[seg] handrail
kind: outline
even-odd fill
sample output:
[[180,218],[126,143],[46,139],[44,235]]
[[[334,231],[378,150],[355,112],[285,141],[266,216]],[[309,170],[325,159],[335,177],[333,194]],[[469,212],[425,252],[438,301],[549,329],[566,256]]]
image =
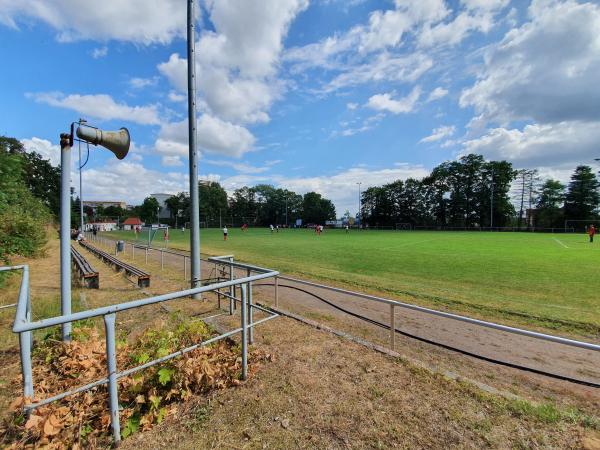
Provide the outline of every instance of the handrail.
[[278,278],[289,281],[322,289],[354,296],[390,305],[446,318],[502,331],[557,343],[570,346],[596,351],[600,351],[600,345],[561,337],[495,323],[472,318],[456,314],[445,312],[424,307],[371,295],[316,283],[285,276],[280,275]]

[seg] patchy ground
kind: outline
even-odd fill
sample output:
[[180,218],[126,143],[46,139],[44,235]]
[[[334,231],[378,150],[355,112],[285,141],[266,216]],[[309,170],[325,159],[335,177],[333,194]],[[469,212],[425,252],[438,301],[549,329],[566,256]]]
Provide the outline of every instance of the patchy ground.
[[[531,400],[508,399],[482,391],[467,382],[454,381],[409,362],[412,357],[429,354],[429,362],[436,361],[445,366],[457,356],[422,348],[408,359],[383,355],[357,344],[286,318],[279,318],[257,327],[255,348],[273,356],[272,361],[264,361],[248,383],[204,395],[195,395],[152,430],[134,434],[123,442],[123,448],[408,448],[513,448],[600,448],[600,427],[597,416],[598,394],[593,390],[576,392],[562,384],[551,391],[543,382],[525,383],[514,390]],[[101,272],[101,290],[85,290],[85,304],[91,307],[179,289],[185,285],[181,268],[175,267],[162,271],[156,259],[146,264],[136,256],[136,263],[153,274],[151,288],[140,291],[134,284],[86,253],[93,266]],[[46,257],[32,261],[32,301],[36,319],[58,313],[58,244],[51,239]],[[210,298],[202,303],[185,300],[118,315],[118,328],[134,338],[147,327],[164,317],[214,314],[216,301]],[[0,409],[6,417],[6,407],[20,391],[17,342],[10,332],[14,311],[2,311],[0,315],[1,350],[5,368],[0,376]],[[14,277],[0,294],[0,304],[13,303],[18,289],[18,277]],[[223,316],[210,320],[214,326],[234,326],[240,321],[237,315]],[[508,376],[491,366],[485,368],[489,379]],[[416,345],[397,340],[398,352],[403,353]],[[73,299],[79,299],[79,290],[74,290]],[[478,367],[469,365],[469,371],[475,372]],[[365,335],[357,326],[353,330]]]

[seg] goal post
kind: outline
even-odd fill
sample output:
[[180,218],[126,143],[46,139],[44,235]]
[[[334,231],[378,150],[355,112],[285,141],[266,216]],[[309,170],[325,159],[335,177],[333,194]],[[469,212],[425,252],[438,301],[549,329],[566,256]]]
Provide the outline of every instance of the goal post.
[[396,223],[394,229],[397,231],[409,231],[413,229],[413,227],[411,223]]

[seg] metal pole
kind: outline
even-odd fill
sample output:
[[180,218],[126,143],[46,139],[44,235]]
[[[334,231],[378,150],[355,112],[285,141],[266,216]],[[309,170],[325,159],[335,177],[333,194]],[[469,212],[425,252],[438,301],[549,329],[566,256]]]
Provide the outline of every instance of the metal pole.
[[149,263],[148,262],[148,247],[146,247],[145,250],[145,264]]
[[[71,212],[70,203],[70,183],[71,155],[70,134],[60,134],[61,158],[61,193],[60,216],[60,260],[61,282],[61,315],[67,315],[71,314],[71,298],[70,239]],[[62,326],[62,335],[63,341],[69,341],[71,338],[71,323],[64,323]]]
[[116,445],[121,441],[119,415],[117,370],[115,332],[115,321],[116,317],[114,313],[113,314],[104,315],[106,341],[107,357],[108,382],[109,400],[109,404],[111,419],[111,425],[113,433],[113,438]]
[[187,258],[188,257],[184,256],[184,281],[187,280]]
[[[229,294],[231,297],[229,299],[229,314],[233,316],[234,305],[234,301],[232,297],[234,297],[234,291],[233,286],[229,286]],[[230,257],[229,260],[230,264],[229,265],[229,281],[233,281],[234,277],[233,268],[233,257]]]
[[[188,0],[187,5],[187,46],[188,78],[188,124],[189,146],[189,174],[191,208],[190,227],[191,225],[190,240],[191,262],[191,288],[199,287],[201,274],[200,263],[200,242],[199,219],[199,199],[198,176],[198,160],[196,144],[196,90],[195,67],[195,4],[194,0]],[[195,294],[191,297],[196,299],[200,297]]]
[[[20,354],[23,382],[23,395],[26,400],[28,399],[32,401],[34,396],[33,383],[31,353],[32,345],[32,331],[19,333]],[[31,307],[29,281],[29,271],[28,267],[23,267],[23,280],[22,284],[27,288],[27,295],[26,318],[27,322],[31,322]]]
[[132,243],[131,246],[132,244],[132,259],[135,259],[135,244]]
[[[248,282],[247,296],[248,300],[248,319],[250,327],[249,330],[249,343],[252,344],[254,343],[254,328],[252,327],[253,321],[253,310],[252,303],[253,305],[252,292],[252,282]],[[247,276],[250,277],[251,275],[251,271],[249,268],[247,271]]]
[[358,230],[362,229],[363,225],[361,207],[361,182],[357,182],[358,188],[358,192],[359,208],[358,215],[359,221],[359,225]]
[[492,166],[491,175],[491,188],[490,207],[490,228],[494,227],[493,226],[493,207],[494,187],[494,171]]
[[275,304],[275,308],[278,308],[278,278],[276,275],[274,282],[274,288]]
[[247,348],[248,344],[247,309],[247,303],[246,305],[247,296],[246,285],[241,285],[241,322],[242,334],[241,338],[242,344],[242,379],[245,380],[247,379]]
[[160,258],[161,266],[161,270],[165,269],[164,268],[164,264],[163,257],[164,252],[161,248],[161,254]]
[[80,229],[83,234],[84,229],[83,210],[82,187],[82,166],[81,149],[81,145],[80,141],[78,146],[79,152],[79,190],[80,212]]
[[395,306],[394,304],[390,304],[390,346],[391,350],[395,350]]

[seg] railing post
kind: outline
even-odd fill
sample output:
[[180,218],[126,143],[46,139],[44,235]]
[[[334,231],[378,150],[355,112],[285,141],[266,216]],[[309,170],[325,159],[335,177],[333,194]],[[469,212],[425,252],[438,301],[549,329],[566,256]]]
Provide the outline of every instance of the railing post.
[[278,278],[279,277],[275,276],[274,283],[274,290],[275,304],[275,308],[278,308]]
[[183,257],[184,259],[184,281],[187,280],[187,256],[184,255]]
[[[233,316],[233,311],[235,306],[235,302],[233,298],[231,298],[235,296],[234,288],[232,284],[229,288],[229,295],[231,296],[229,299],[229,314]],[[229,277],[230,281],[234,281],[233,264],[233,257],[230,257],[229,260],[230,264],[229,265]]]
[[31,351],[32,335],[31,331],[19,333],[20,353],[22,374],[23,378],[23,395],[26,401],[32,401],[34,396],[33,385],[32,370]]
[[132,243],[132,258],[134,261],[135,257],[135,244]]
[[394,304],[390,304],[390,346],[391,350],[395,351],[395,306]]
[[148,247],[146,247],[145,250],[145,263],[147,266],[148,260]]
[[117,369],[115,330],[116,315],[113,313],[104,316],[106,341],[107,360],[108,380],[109,402],[112,429],[114,442],[117,446],[121,440],[119,412],[118,392]]
[[242,334],[241,338],[242,346],[242,379],[245,380],[247,379],[247,354],[248,338],[247,315],[247,296],[246,285],[241,285],[241,322]]
[[[252,282],[248,282],[247,287],[248,311],[249,333],[249,344],[254,344],[254,336],[253,317],[253,310],[252,303],[253,305],[252,292]],[[247,276],[250,277],[251,275],[251,270],[247,268]]]
[[162,248],[161,251],[160,259],[161,267],[161,272],[164,268],[164,259],[163,261],[164,252]]

